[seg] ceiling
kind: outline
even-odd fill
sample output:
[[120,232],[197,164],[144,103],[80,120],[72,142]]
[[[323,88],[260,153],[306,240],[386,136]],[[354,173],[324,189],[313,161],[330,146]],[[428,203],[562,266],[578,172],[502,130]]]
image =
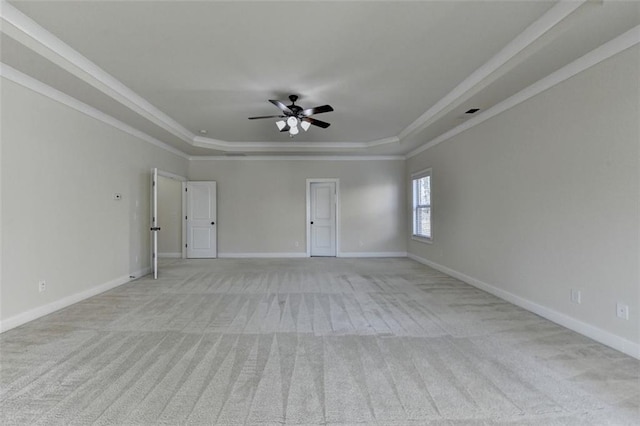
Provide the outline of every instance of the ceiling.
[[[633,1],[554,2],[556,1],[298,1],[13,1],[2,3],[1,62],[54,88],[187,155],[194,156],[242,153],[253,155],[404,155],[460,125],[471,116],[464,111],[479,107],[481,113],[640,23],[640,3]],[[315,127],[292,138],[276,129],[275,120],[250,120],[246,117],[279,114],[269,99],[286,100],[289,94],[299,95],[298,104],[306,108],[329,103],[336,110],[316,117],[332,124],[327,130]]]

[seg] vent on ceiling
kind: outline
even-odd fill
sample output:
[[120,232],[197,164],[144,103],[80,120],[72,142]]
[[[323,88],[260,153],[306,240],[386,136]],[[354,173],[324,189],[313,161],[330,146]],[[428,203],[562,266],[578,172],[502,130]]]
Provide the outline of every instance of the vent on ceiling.
[[468,110],[464,113],[467,114],[474,114],[480,110],[479,108],[472,108]]
[[225,153],[224,155],[228,157],[242,157],[247,155],[243,153],[242,153]]

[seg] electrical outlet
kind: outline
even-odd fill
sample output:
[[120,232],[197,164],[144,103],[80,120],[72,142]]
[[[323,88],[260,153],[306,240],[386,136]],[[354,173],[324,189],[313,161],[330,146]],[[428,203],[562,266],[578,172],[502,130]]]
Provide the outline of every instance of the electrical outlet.
[[628,305],[618,302],[616,305],[616,309],[617,317],[623,319],[628,320],[629,318],[629,309]]
[[571,302],[577,304],[581,304],[581,290],[571,289]]
[[44,292],[46,289],[46,281],[42,280],[43,281],[39,281],[38,286],[39,292]]

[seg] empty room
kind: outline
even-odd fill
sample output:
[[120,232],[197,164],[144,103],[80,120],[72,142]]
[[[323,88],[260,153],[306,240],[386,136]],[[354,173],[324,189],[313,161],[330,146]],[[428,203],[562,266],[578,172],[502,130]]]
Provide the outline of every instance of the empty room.
[[42,1],[0,0],[0,425],[640,425],[640,2],[602,0],[444,1]]

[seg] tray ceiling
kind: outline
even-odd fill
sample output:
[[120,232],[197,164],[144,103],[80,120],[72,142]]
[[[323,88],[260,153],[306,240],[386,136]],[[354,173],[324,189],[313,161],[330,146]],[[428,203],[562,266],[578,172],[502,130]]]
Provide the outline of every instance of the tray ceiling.
[[[411,1],[280,2],[92,1],[16,1],[2,4],[2,62],[13,69],[42,82],[188,155],[216,155],[233,152],[252,154],[291,154],[404,155],[466,121],[465,111],[473,107],[484,111],[639,24],[638,2],[559,2],[546,1],[490,2]],[[250,116],[278,114],[268,99],[285,99],[290,94],[299,94],[302,107],[331,104],[336,110],[318,117],[332,124],[327,130],[314,127],[292,139],[277,130],[273,120],[246,120]]]

